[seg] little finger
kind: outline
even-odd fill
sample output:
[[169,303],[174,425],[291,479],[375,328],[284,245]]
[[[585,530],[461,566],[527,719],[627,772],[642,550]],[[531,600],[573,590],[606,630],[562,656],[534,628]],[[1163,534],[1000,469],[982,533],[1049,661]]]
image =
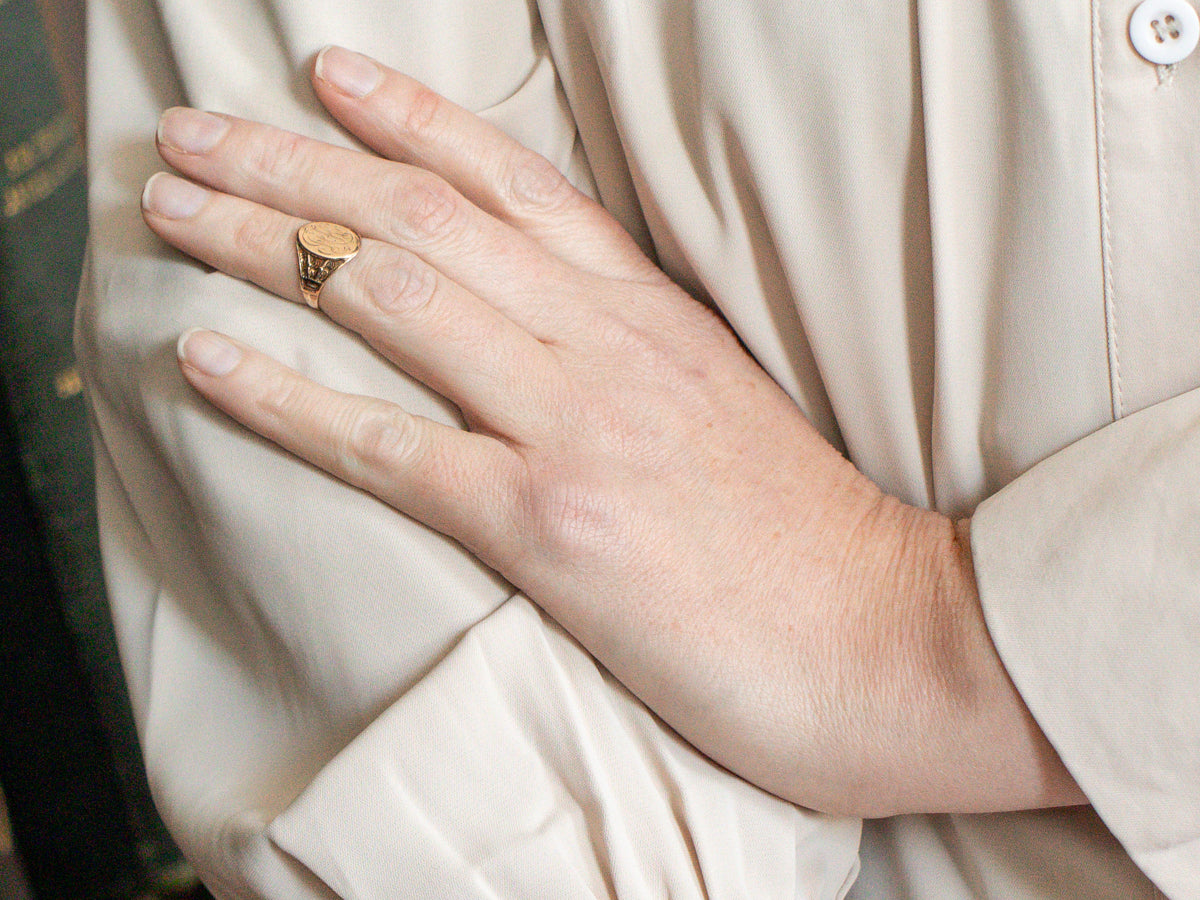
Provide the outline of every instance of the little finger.
[[321,386],[265,355],[221,334],[195,329],[182,335],[177,346],[184,376],[209,402],[254,432],[346,482],[367,491],[401,511],[481,552],[497,543],[496,537],[512,518],[504,514],[506,499],[512,492],[515,454],[496,439],[436,423],[382,400],[345,394]]

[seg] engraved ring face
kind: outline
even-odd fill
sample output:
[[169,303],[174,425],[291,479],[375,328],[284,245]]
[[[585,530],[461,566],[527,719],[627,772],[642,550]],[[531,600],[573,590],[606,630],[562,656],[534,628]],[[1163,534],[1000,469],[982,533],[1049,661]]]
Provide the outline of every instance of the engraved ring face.
[[326,222],[308,222],[300,228],[296,240],[301,292],[307,305],[319,310],[319,294],[322,286],[334,271],[358,253],[362,243],[354,231],[342,225]]
[[300,245],[312,253],[327,258],[348,259],[357,253],[360,247],[360,240],[357,234],[350,229],[335,223],[323,222],[309,222],[300,228],[297,239]]

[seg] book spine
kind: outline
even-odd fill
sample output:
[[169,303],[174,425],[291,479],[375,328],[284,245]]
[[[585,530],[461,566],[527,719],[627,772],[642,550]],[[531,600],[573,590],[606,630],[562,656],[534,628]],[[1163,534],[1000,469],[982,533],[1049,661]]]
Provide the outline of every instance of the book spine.
[[[118,896],[125,882],[177,865],[179,858],[150,800],[118,655],[100,566],[89,428],[72,350],[74,306],[87,231],[84,160],[76,117],[67,111],[59,92],[38,3],[33,0],[0,0],[0,389],[6,501],[11,506],[0,537],[17,574],[0,586],[0,631],[4,632],[6,690],[23,711],[19,720],[6,716],[0,747],[6,743],[10,726],[52,742],[40,756],[23,762],[8,754],[0,767],[15,837],[36,896]],[[27,802],[58,809],[56,828]],[[26,679],[11,677],[23,665]],[[56,676],[42,670],[49,659]],[[103,893],[106,880],[115,891]]]

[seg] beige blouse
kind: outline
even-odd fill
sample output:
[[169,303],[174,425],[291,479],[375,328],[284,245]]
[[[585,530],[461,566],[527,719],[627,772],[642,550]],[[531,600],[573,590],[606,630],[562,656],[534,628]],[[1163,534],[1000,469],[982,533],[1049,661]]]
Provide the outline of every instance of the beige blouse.
[[[601,897],[1119,898],[1200,896],[1200,499],[1200,81],[1200,51],[1168,66],[1147,61],[1128,36],[1136,0],[863,1],[805,0],[95,0],[89,5],[92,253],[81,296],[79,347],[93,402],[106,563],[118,629],[153,786],[176,837],[222,898]],[[972,515],[973,553],[990,629],[1018,689],[1096,809],[986,816],[921,816],[866,823],[822,817],[787,805],[716,768],[671,733],[535,607],[451,543],[232,425],[193,396],[176,371],[174,339],[193,324],[226,330],[336,388],[396,398],[427,416],[456,422],[455,411],[318,315],[209,270],[163,245],[141,225],[137,195],[158,162],[151,140],[160,110],[179,102],[258,119],[344,143],[309,92],[305,67],[328,42],[359,49],[414,75],[517,135],[602,199],[674,278],[718,307],[754,354],[826,435],[887,492],[955,516]]]

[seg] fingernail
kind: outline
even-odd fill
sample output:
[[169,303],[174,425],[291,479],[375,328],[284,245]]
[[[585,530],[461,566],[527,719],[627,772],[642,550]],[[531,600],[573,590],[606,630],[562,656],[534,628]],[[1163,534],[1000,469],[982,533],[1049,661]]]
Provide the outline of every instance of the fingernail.
[[382,78],[382,71],[375,62],[364,56],[340,47],[329,45],[318,54],[314,70],[316,77],[328,82],[344,93],[360,99],[371,93],[379,84]]
[[219,116],[184,107],[174,107],[164,112],[160,119],[157,132],[158,142],[181,152],[192,154],[202,154],[208,152],[222,139],[229,129],[229,121]]
[[213,332],[200,329],[191,329],[181,336],[177,345],[177,354],[183,362],[209,376],[218,377],[226,375],[233,370],[243,356],[241,350],[229,341]]
[[146,182],[142,197],[142,205],[147,211],[167,219],[186,219],[197,213],[211,195],[209,191],[179,177],[163,172],[158,172]]

